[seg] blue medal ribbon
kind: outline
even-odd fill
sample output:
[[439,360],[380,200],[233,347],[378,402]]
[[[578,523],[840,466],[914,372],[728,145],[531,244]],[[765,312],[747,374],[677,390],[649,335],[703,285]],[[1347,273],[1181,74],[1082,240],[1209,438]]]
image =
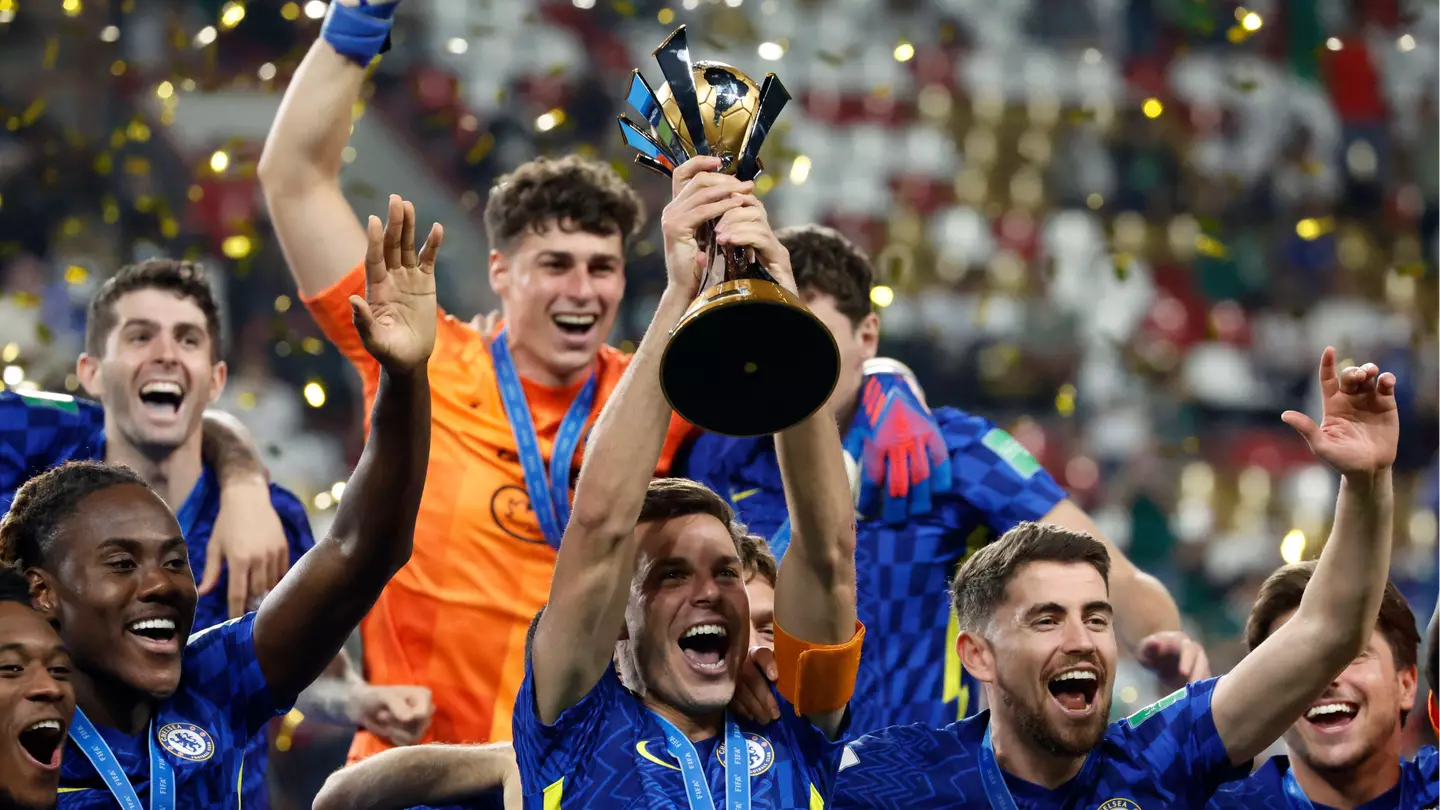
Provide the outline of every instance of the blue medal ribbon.
[[982,742],[979,759],[979,767],[982,785],[993,810],[1019,810],[1006,783],[994,753],[990,729],[988,725]]
[[569,515],[569,474],[574,456],[594,402],[597,388],[597,375],[593,372],[569,407],[557,432],[547,477],[545,466],[534,424],[519,376],[515,369],[507,340],[508,328],[503,328],[491,342],[490,348],[503,408],[512,429],[530,502],[547,543],[558,550]]
[[[145,810],[128,778],[108,745],[81,709],[77,706],[69,735],[79,746],[124,810]],[[157,749],[155,728],[153,718],[148,730],[150,764],[150,810],[175,810],[175,779],[173,767]]]
[[[665,733],[668,752],[679,764],[685,784],[690,810],[716,810],[702,762],[694,746],[684,734],[664,717],[652,711]],[[750,810],[751,802],[748,746],[732,715],[727,711],[725,729],[725,771],[726,794],[724,810]]]

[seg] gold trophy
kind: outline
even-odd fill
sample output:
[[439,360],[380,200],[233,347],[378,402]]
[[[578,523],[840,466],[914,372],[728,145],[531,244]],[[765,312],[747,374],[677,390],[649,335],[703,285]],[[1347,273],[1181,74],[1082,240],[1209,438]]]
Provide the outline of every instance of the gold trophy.
[[[710,259],[702,291],[673,330],[661,364],[661,386],[672,408],[684,419],[704,429],[733,437],[773,434],[797,424],[818,410],[832,394],[839,375],[838,349],[827,328],[796,295],[779,286],[746,248],[721,248],[714,243],[712,222],[698,236]],[[637,150],[636,163],[668,177],[679,164],[696,155],[714,155],[723,159],[722,171],[749,181],[764,169],[757,155],[769,130],[790,97],[776,76],[768,73],[759,87],[741,71],[719,62],[691,61],[683,25],[654,52],[666,82],[656,94],[636,70],[626,99],[648,125],[648,132],[622,115],[618,120],[625,142]]]

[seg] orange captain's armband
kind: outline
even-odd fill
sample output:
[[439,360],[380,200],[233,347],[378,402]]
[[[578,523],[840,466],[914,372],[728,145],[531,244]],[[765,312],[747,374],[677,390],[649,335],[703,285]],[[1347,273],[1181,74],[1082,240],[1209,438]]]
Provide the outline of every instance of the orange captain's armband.
[[777,690],[802,715],[817,714],[839,710],[851,700],[856,681],[865,627],[857,620],[855,633],[849,641],[836,645],[811,644],[793,637],[783,630],[778,623],[774,625],[775,638],[774,651],[778,676],[776,683]]

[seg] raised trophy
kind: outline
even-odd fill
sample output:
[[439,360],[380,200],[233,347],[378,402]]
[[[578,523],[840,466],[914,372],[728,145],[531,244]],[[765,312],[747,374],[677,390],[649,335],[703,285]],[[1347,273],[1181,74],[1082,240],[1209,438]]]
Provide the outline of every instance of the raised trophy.
[[[661,386],[672,408],[687,421],[709,431],[732,436],[769,435],[795,425],[817,411],[832,394],[839,375],[839,352],[828,328],[793,294],[779,285],[745,247],[717,247],[711,222],[698,236],[710,259],[701,293],[675,327],[661,363]],[[635,162],[667,177],[685,160],[698,155],[721,157],[723,171],[748,182],[764,169],[758,155],[765,138],[790,96],[774,74],[767,74],[759,87],[743,72],[721,62],[691,61],[683,25],[653,53],[667,82],[656,94],[637,70],[633,74],[626,100],[648,125],[644,129],[623,115],[618,119],[624,139],[639,152]]]

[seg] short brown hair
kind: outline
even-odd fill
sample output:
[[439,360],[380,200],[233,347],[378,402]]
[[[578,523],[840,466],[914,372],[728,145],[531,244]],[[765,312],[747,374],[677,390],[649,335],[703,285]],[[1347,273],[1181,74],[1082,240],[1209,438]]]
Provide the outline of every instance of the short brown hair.
[[1108,586],[1110,559],[1104,544],[1089,534],[1050,524],[1023,521],[1008,531],[997,540],[974,553],[960,568],[951,584],[951,596],[962,632],[982,633],[992,622],[996,609],[1005,601],[1007,585],[1020,568],[1031,562],[1082,563],[1094,566]]
[[[1305,590],[1313,576],[1316,566],[1316,561],[1307,561],[1283,566],[1271,574],[1260,587],[1245,626],[1245,642],[1252,652],[1270,636],[1278,619],[1285,614],[1299,607]],[[1402,671],[1416,666],[1419,652],[1420,638],[1415,617],[1406,599],[1392,582],[1387,581],[1376,626],[1391,648],[1396,669]]]
[[90,301],[87,311],[85,351],[95,357],[103,356],[108,335],[116,326],[115,304],[126,294],[147,289],[166,290],[183,299],[189,299],[200,308],[206,319],[206,328],[211,342],[212,362],[217,362],[223,357],[219,307],[213,290],[201,266],[195,263],[164,258],[156,258],[125,266],[103,284]]
[[737,555],[743,558],[742,543],[746,533],[744,525],[737,521],[733,508],[727,501],[703,484],[686,478],[656,478],[649,483],[637,523],[665,520],[699,514],[705,514],[714,517],[727,527],[737,550]]
[[778,563],[764,538],[753,534],[747,534],[742,537],[739,548],[741,560],[747,575],[747,580],[753,576],[761,576],[774,588],[778,578]]
[[619,234],[626,241],[637,232],[643,223],[643,206],[638,196],[608,164],[571,155],[560,159],[540,158],[528,162],[500,178],[491,189],[484,213],[485,228],[492,248],[503,251],[511,249],[526,232],[539,233],[551,226],[569,231],[577,230],[599,235]]
[[782,229],[775,234],[788,252],[797,288],[801,293],[824,293],[834,298],[838,310],[849,318],[853,325],[858,327],[862,320],[873,311],[870,297],[874,273],[871,262],[866,253],[837,231],[818,225],[805,225]]

